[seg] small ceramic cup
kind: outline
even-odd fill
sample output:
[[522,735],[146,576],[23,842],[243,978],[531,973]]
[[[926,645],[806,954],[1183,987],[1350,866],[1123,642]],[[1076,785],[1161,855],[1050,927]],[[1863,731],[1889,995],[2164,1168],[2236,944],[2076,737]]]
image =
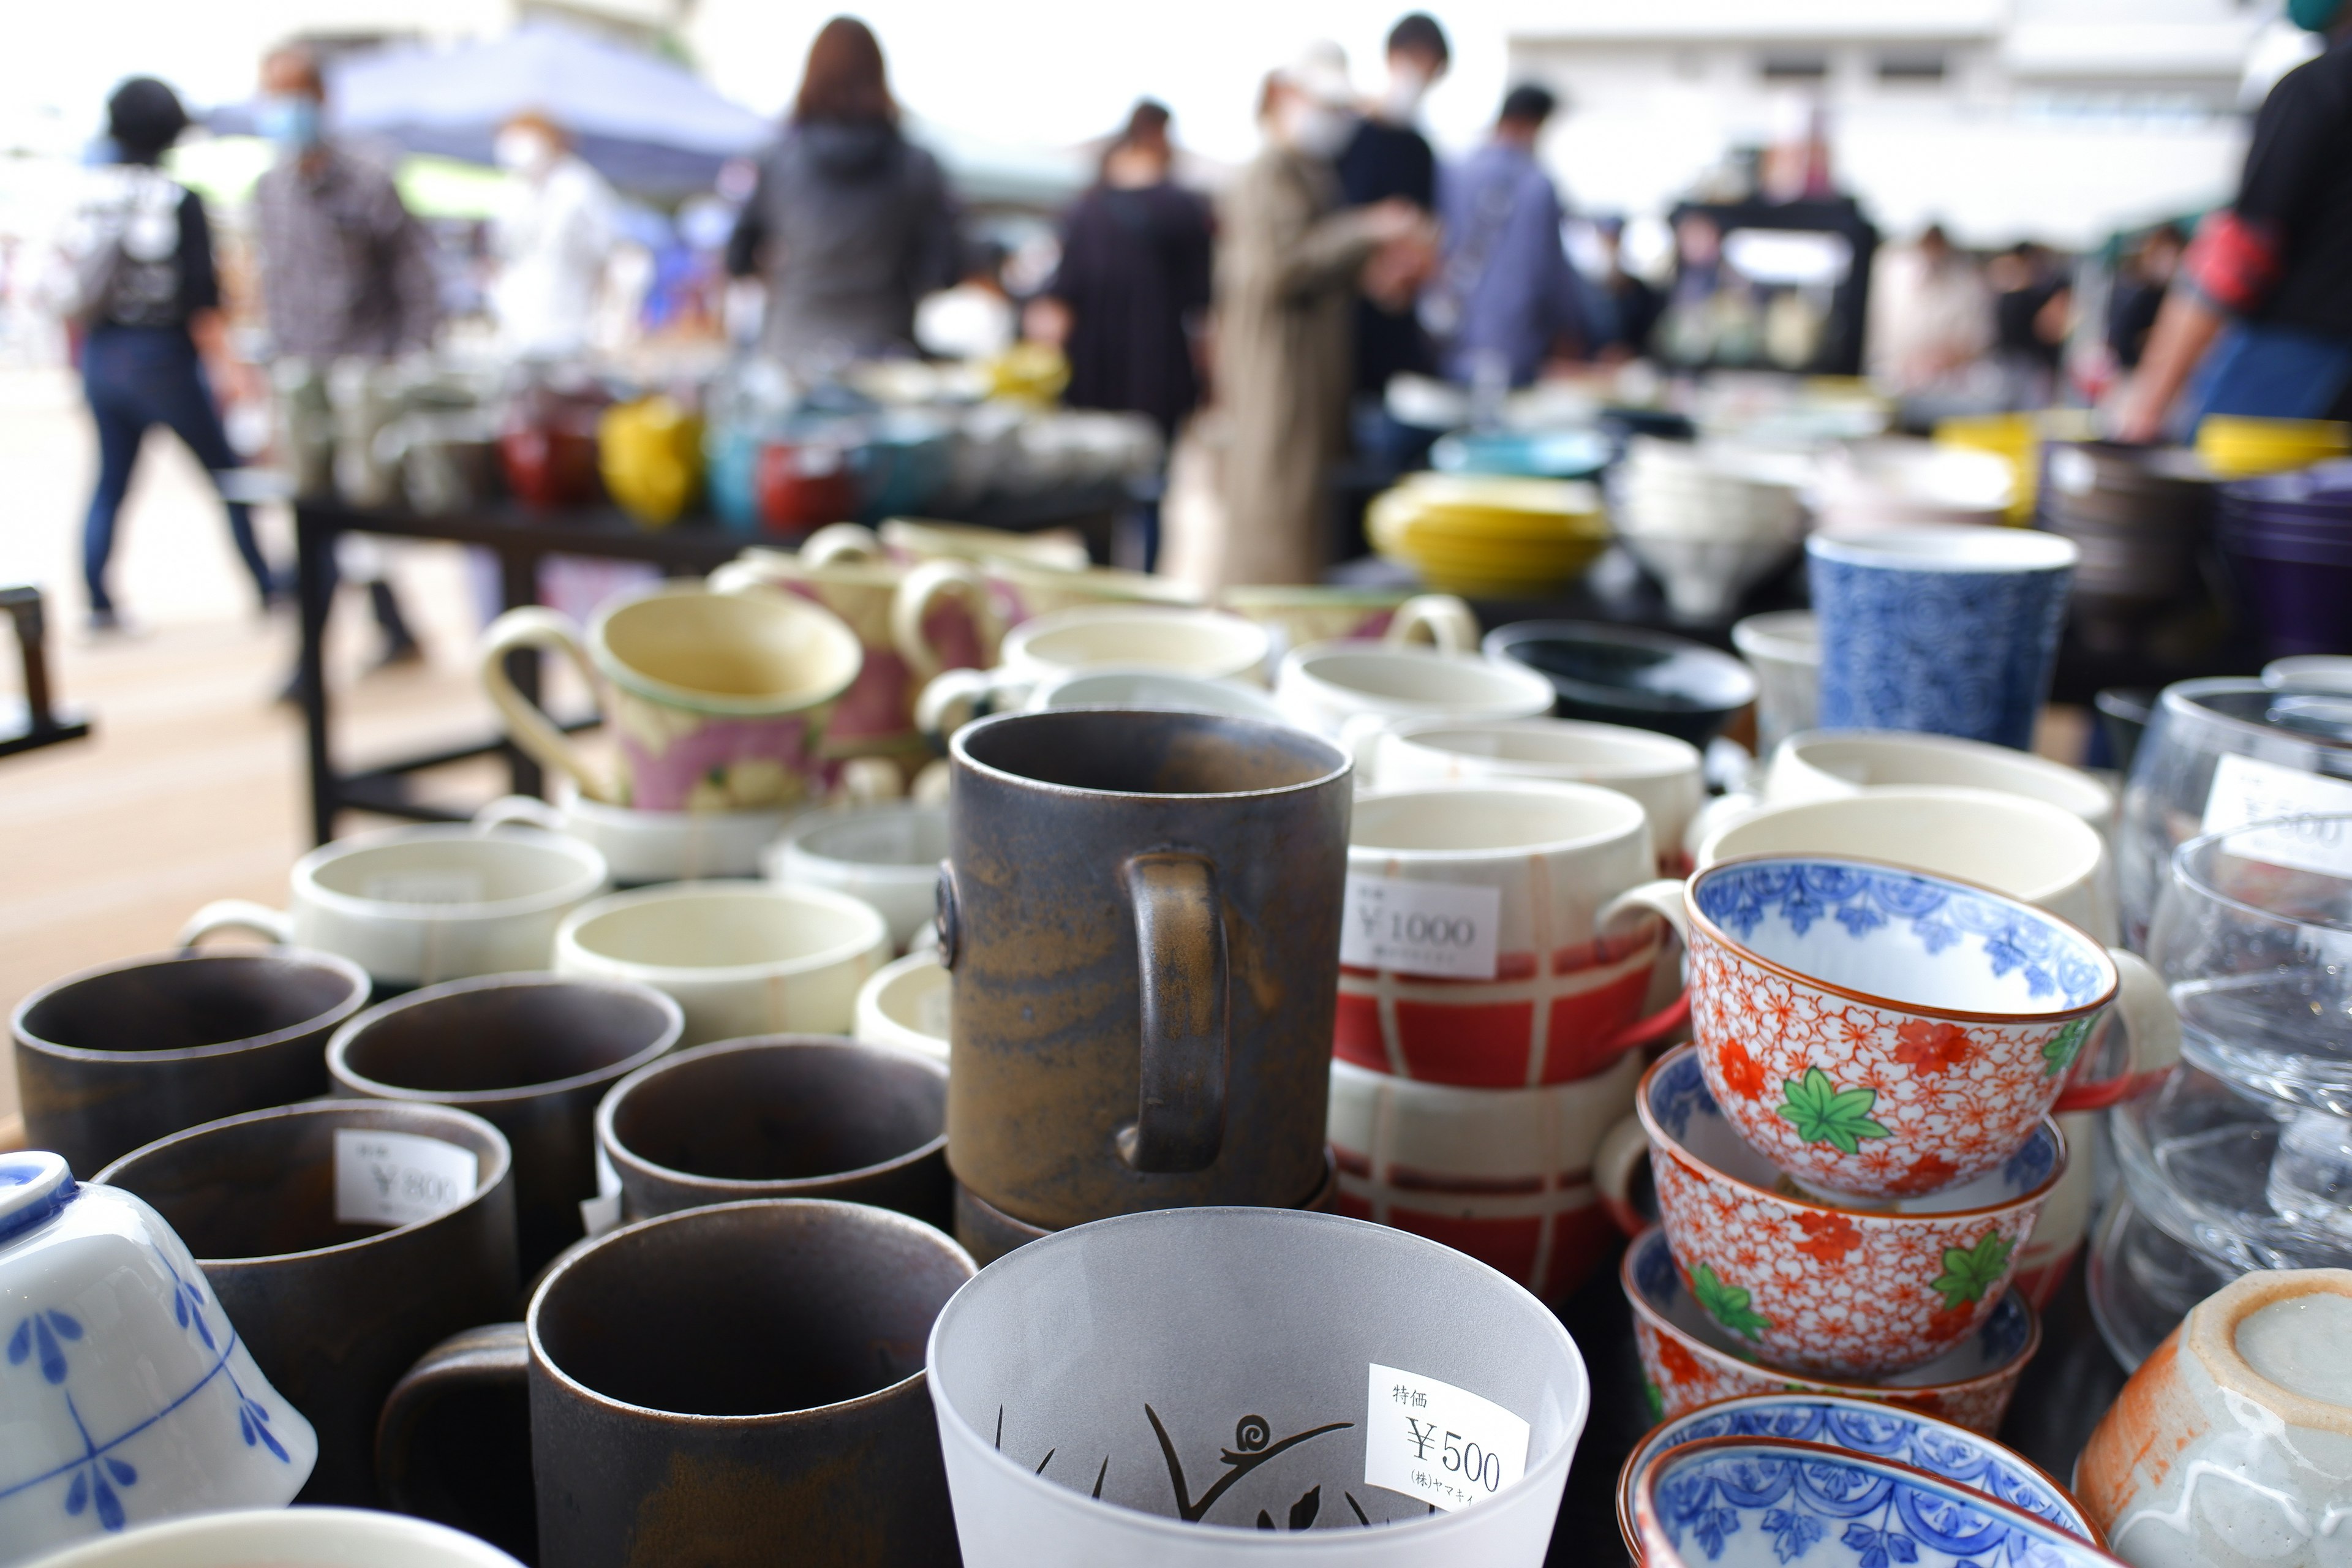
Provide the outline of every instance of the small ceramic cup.
[[1868,790],[1894,786],[1967,787],[2028,796],[2065,810],[2105,836],[2112,832],[2117,809],[2114,791],[2084,772],[2019,750],[1957,737],[1905,731],[1806,730],[1791,735],[1771,757],[1762,792],[1768,804],[1851,798]]
[[292,868],[290,905],[283,911],[241,900],[218,900],[197,910],[180,933],[184,947],[220,931],[247,931],[265,940],[341,954],[365,968],[382,993],[472,976],[547,967],[556,929],[571,911],[606,889],[609,870],[602,856],[587,845],[563,835],[519,828],[490,832],[460,824],[392,828],[337,840],[305,854]]
[[1643,808],[1626,795],[1589,784],[1496,782],[1375,793],[1358,797],[1352,816],[1335,1045],[1336,1059],[1395,1076],[1467,1087],[1518,1088],[1584,1079],[1680,1026],[1680,999],[1645,1018],[1642,1015],[1667,932],[1623,895],[1643,885],[1655,864]]
[[1293,647],[1328,641],[1378,639],[1403,645],[1424,637],[1443,653],[1475,653],[1482,632],[1475,614],[1462,599],[1451,595],[1409,595],[1403,591],[1311,585],[1244,585],[1225,588],[1218,600],[1223,608],[1269,626],[1276,634],[1278,656]]
[[1032,711],[1076,707],[1110,707],[1210,712],[1288,724],[1292,721],[1263,687],[1235,679],[1213,679],[1143,668],[1111,666],[1061,676],[1041,682],[1031,692],[1024,707]]
[[951,981],[935,949],[924,947],[878,970],[860,991],[856,1003],[856,1037],[862,1041],[917,1051],[946,1063],[950,1053]]
[[0,1560],[12,1562],[153,1520],[223,1508],[284,1505],[298,1493],[316,1463],[319,1441],[307,1419],[268,1383],[181,1240],[155,1211],[127,1191],[76,1183],[64,1160],[52,1152],[0,1153]]
[[2213,1568],[2331,1562],[2340,1542],[2345,1500],[2352,1494],[2352,1368],[2345,1351],[2352,1329],[2352,1270],[2264,1270],[2246,1274],[2200,1303],[2140,1366],[2091,1436],[2075,1468],[2076,1489],[2085,1511],[2131,1563],[2148,1565],[2206,1564]]
[[[506,612],[485,631],[480,651],[479,678],[518,746],[547,768],[569,775],[589,798],[645,810],[732,811],[785,806],[826,796],[848,752],[829,743],[828,722],[863,666],[857,633],[822,605],[745,583],[723,594],[694,584],[668,584],[607,603],[583,631],[553,610],[532,605]],[[590,760],[510,679],[504,666],[508,653],[544,647],[569,657],[601,703],[620,741],[617,776]]]
[[2017,1453],[1948,1422],[1886,1404],[1819,1393],[1783,1392],[1740,1396],[1711,1404],[1658,1424],[1635,1445],[1619,1473],[1618,1520],[1629,1551],[1640,1553],[1633,1507],[1633,1483],[1650,1461],[1669,1449],[1717,1436],[1758,1436],[1817,1443],[1920,1468],[2042,1519],[2095,1545],[2102,1540],[2059,1482]]
[[1831,1205],[1780,1190],[1778,1172],[1741,1138],[1708,1093],[1695,1047],[1685,1046],[1656,1063],[1643,1083],[1636,1108],[1648,1136],[1662,1220],[1678,1265],[1699,1304],[1737,1341],[1773,1366],[1846,1376],[1880,1376],[1932,1362],[1971,1334],[1999,1305],[2041,1207],[2058,1184],[2066,1158],[2063,1137],[2047,1119],[1999,1170],[1930,1195],[1872,1208]]
[[282,947],[265,953],[183,952],[125,961],[63,977],[23,999],[12,1019],[16,1079],[27,1142],[89,1172],[149,1142],[201,1121],[320,1095],[328,1087],[320,1055],[328,1036],[368,1002],[369,978],[355,963],[335,955]]
[[1658,732],[1622,726],[1543,718],[1474,722],[1439,717],[1396,722],[1374,741],[1371,751],[1370,786],[1386,791],[1457,782],[1570,782],[1597,784],[1628,795],[1643,805],[1662,872],[1672,875],[1684,868],[1684,836],[1706,796],[1698,750],[1687,742]]
[[423,1520],[364,1510],[305,1507],[203,1513],[139,1528],[39,1560],[41,1568],[255,1568],[255,1564],[331,1563],[336,1568],[522,1568],[515,1558],[472,1535]]
[[643,811],[587,799],[565,780],[558,779],[553,802],[525,795],[505,795],[484,805],[472,819],[478,828],[520,824],[569,836],[591,846],[604,857],[614,886],[625,888],[702,879],[758,876],[761,852],[782,834],[790,813],[781,809],[728,812]]
[[630,1222],[679,1210],[756,1198],[832,1198],[892,1208],[944,1229],[951,1221],[944,1127],[947,1068],[939,1059],[893,1047],[820,1036],[786,1036],[719,1042],[692,1048],[643,1068],[614,1088],[594,1113],[598,1150],[619,1181],[622,1217]]
[[916,707],[918,725],[928,734],[945,737],[986,710],[1003,710],[1026,705],[1037,686],[1056,679],[1106,668],[1154,669],[1206,679],[1260,681],[1272,647],[1265,627],[1225,612],[1166,605],[1084,604],[1024,621],[1004,637],[1000,665],[992,670],[950,671],[927,685]]
[[1556,698],[1550,684],[1534,671],[1506,663],[1425,648],[1342,641],[1307,645],[1284,656],[1275,684],[1276,698],[1297,724],[1332,738],[1356,752],[1360,764],[1370,763],[1371,739],[1392,723],[1411,719],[1448,718],[1462,721],[1507,721],[1549,714]]
[[871,807],[809,814],[797,820],[762,858],[769,879],[782,887],[826,889],[855,897],[880,911],[887,924],[892,951],[902,953],[933,917],[939,867],[950,850],[945,807],[893,803]]
[[859,900],[824,889],[771,887],[756,883],[716,881],[673,884],[610,896],[574,911],[556,935],[554,969],[559,973],[636,981],[669,994],[685,1011],[684,1045],[780,1033],[844,1034],[852,1025],[857,989],[891,957],[887,927],[880,913]]
[[[1682,883],[1655,883],[1626,895],[1674,921],[1689,952],[1692,1029],[1707,1089],[1749,1145],[1805,1188],[1829,1197],[1906,1198],[1942,1191],[2003,1166],[2051,1110],[2092,1110],[2123,1097],[2143,1073],[2178,1058],[2179,1025],[2161,979],[2135,955],[2104,948],[2085,932],[2037,908],[1959,880],[1863,860],[1825,856],[1778,856],[1719,862]],[[2113,1078],[2077,1083],[2072,1075],[2101,1017],[2113,1005],[2125,1032],[2125,1071]]]
[[1767,757],[1790,735],[1812,728],[1817,720],[1820,652],[1817,624],[1811,610],[1773,612],[1745,617],[1730,628],[1733,646],[1757,676],[1757,751]]
[[1912,1371],[1871,1380],[1818,1377],[1762,1364],[1700,1308],[1678,1271],[1663,1228],[1654,1227],[1637,1236],[1620,1259],[1620,1284],[1632,1309],[1635,1339],[1652,1414],[1665,1420],[1734,1396],[1775,1393],[1823,1393],[1929,1415],[1988,1437],[1996,1433],[2042,1338],[2037,1318],[2014,1292],[2005,1296],[1976,1334],[1941,1357]]
[[1430,1237],[1486,1263],[1548,1301],[1564,1300],[1604,1256],[1615,1233],[1591,1184],[1594,1152],[1613,1120],[1629,1110],[1643,1066],[1631,1053],[1590,1079],[1529,1089],[1470,1089],[1414,1082],[1335,1061],[1332,1068],[1330,1136],[1338,1171],[1338,1213]]
[[1635,1530],[1645,1568],[1775,1568],[1801,1558],[1823,1568],[1879,1568],[1895,1562],[1918,1568],[1978,1568],[1987,1562],[2033,1565],[2037,1568],[2119,1568],[2116,1559],[2063,1526],[1926,1469],[1825,1444],[1768,1436],[1721,1436],[1672,1447],[1654,1455],[1631,1482]]

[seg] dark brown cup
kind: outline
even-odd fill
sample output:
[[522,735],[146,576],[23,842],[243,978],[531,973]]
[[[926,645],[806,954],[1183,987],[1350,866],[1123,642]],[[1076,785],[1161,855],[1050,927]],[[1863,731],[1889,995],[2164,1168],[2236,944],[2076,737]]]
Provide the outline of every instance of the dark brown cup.
[[377,1452],[388,1504],[497,1538],[502,1524],[467,1510],[482,1506],[465,1401],[528,1389],[538,1561],[568,1568],[614,1568],[653,1563],[731,1568],[790,1562],[797,1568],[929,1568],[960,1561],[938,1436],[923,1372],[926,1340],[940,1309],[976,1270],[970,1258],[938,1230],[887,1210],[827,1200],[756,1200],[669,1215],[623,1228],[560,1258],[534,1295],[525,1323],[489,1326],[436,1346],[402,1382],[384,1408]]
[[[374,1507],[373,1434],[383,1401],[416,1357],[460,1328],[511,1310],[518,1289],[510,1152],[504,1136],[481,1118],[444,1107],[359,1100],[323,1100],[242,1115],[196,1127],[143,1147],[100,1172],[95,1180],[131,1191],[158,1210],[193,1252],[220,1303],[271,1384],[314,1425],[320,1446],[318,1463],[297,1501]],[[473,1196],[435,1217],[399,1226],[345,1224],[336,1219],[334,1135],[339,1129],[396,1132],[434,1139],[471,1151],[479,1163]]]
[[322,1095],[329,1086],[321,1054],[329,1035],[367,1003],[370,983],[360,967],[339,956],[293,947],[260,952],[179,952],[129,960],[68,975],[24,998],[12,1017],[16,1072],[28,1145],[58,1152],[83,1178],[131,1150],[200,1122]]
[[384,1100],[444,1104],[472,1111],[499,1127],[513,1149],[520,1263],[526,1278],[584,1233],[579,1205],[597,1193],[594,1121],[598,1102],[614,1083],[671,1050],[682,1034],[683,1016],[677,1003],[658,990],[631,982],[537,973],[470,978],[426,987],[370,1009],[338,1030],[325,1050],[327,1068],[339,1093]]
[[629,1220],[758,1197],[831,1198],[889,1207],[945,1230],[950,1223],[950,1184],[945,1156],[946,1065],[914,1052],[833,1037],[784,1035],[719,1042],[686,1050],[642,1068],[612,1089],[596,1111],[597,1143],[621,1182],[622,1215]]

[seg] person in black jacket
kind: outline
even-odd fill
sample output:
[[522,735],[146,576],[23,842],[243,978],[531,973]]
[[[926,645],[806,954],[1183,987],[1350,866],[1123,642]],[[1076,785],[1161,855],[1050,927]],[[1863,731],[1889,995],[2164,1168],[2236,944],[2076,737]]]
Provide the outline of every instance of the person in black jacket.
[[[1362,208],[1393,197],[1407,200],[1425,213],[1433,213],[1437,204],[1437,161],[1429,142],[1415,125],[1421,100],[1448,68],[1451,52],[1444,33],[1433,18],[1417,11],[1398,20],[1386,40],[1389,89],[1359,124],[1335,164],[1347,204]],[[1365,298],[1356,303],[1355,386],[1359,394],[1379,397],[1397,374],[1435,374],[1436,360],[1410,297],[1391,305]]]
[[[118,630],[121,619],[105,581],[120,514],[145,431],[159,424],[171,429],[215,477],[241,464],[224,430],[205,363],[229,366],[209,224],[200,197],[168,179],[156,166],[190,121],[175,93],[160,80],[134,77],[121,83],[108,103],[109,131],[117,163],[91,172],[93,187],[76,223],[77,272],[97,294],[76,301],[85,332],[79,355],[84,389],[98,437],[100,469],[84,527],[84,571],[93,631]],[[225,502],[235,546],[265,607],[278,595],[278,580],[260,552],[246,503]]]

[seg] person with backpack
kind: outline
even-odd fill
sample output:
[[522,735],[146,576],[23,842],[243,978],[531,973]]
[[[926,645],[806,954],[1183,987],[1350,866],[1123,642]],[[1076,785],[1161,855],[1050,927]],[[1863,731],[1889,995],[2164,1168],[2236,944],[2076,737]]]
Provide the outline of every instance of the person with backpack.
[[[117,631],[123,624],[105,581],[121,510],[146,430],[159,424],[172,430],[215,478],[240,466],[215,401],[208,363],[226,376],[232,369],[208,221],[201,199],[163,174],[158,165],[190,121],[175,93],[162,81],[142,77],[124,80],[108,102],[109,135],[115,162],[89,171],[90,188],[73,222],[66,247],[72,272],[68,313],[81,336],[80,372],[100,447],[99,475],[84,527],[84,569],[92,631]],[[234,543],[265,609],[284,591],[256,540],[249,506],[223,496]]]

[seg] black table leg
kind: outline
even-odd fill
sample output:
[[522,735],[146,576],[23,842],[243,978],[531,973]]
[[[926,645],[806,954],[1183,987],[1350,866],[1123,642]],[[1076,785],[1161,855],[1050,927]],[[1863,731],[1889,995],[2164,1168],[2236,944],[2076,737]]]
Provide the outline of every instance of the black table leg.
[[[510,548],[499,551],[503,607],[509,610],[537,604],[537,552]],[[535,706],[541,704],[540,657],[533,649],[515,649],[505,655],[505,670],[517,693]],[[544,773],[537,762],[509,742],[506,746],[510,775],[510,794],[544,797]]]
[[298,502],[294,510],[297,552],[297,593],[300,636],[295,684],[304,721],[310,789],[311,828],[315,843],[325,844],[332,838],[341,803],[340,781],[331,762],[329,733],[330,713],[324,669],[324,638],[336,583],[333,556],[338,529]]

